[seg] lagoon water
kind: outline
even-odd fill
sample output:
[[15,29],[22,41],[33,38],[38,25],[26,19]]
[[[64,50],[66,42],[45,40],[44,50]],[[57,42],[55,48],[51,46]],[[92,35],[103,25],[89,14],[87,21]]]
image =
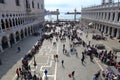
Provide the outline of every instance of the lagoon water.
[[[71,14],[60,13],[59,18],[59,19],[70,20],[74,20],[74,16],[75,15]],[[57,18],[57,16],[55,15],[46,15],[45,18],[45,20],[51,21],[55,21]],[[81,15],[77,15],[76,18],[78,20],[80,20]]]

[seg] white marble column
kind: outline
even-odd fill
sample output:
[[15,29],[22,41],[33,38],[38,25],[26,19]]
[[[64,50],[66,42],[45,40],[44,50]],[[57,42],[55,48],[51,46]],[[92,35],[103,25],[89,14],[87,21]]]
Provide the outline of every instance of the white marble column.
[[110,27],[108,25],[108,29],[107,34],[110,35]]
[[117,29],[117,31],[116,38],[120,38],[120,29]]
[[112,34],[111,34],[114,38],[114,32],[115,28],[112,27]]
[[106,12],[104,12],[103,15],[103,20],[105,20],[105,16]]
[[107,12],[106,19],[107,22],[108,20],[109,12]]
[[3,52],[4,51],[2,47],[2,43],[0,41],[0,52]]
[[111,12],[110,15],[110,21],[112,21],[113,17],[113,12]]
[[11,47],[10,40],[9,38],[7,42],[9,47]]
[[104,33],[106,33],[106,26],[104,26]]
[[13,38],[14,36],[14,40],[15,44],[17,43],[16,39],[16,35],[14,34]]
[[100,23],[98,26],[98,30],[100,30]]
[[118,14],[118,12],[115,12],[115,15],[114,22],[117,22]]

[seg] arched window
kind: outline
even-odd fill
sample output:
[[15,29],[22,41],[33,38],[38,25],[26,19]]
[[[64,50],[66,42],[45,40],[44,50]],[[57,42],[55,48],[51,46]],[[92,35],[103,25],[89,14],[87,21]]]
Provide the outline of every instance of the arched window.
[[113,19],[112,19],[113,21],[115,17],[115,13],[113,13]]
[[5,29],[4,21],[1,19],[1,23],[2,29]]
[[15,20],[13,19],[12,18],[13,26],[15,26]]
[[5,19],[6,24],[6,28],[9,28],[9,23],[7,19]]
[[117,21],[119,21],[120,17],[120,11],[118,14]]
[[12,22],[10,18],[9,21],[10,27],[12,27]]

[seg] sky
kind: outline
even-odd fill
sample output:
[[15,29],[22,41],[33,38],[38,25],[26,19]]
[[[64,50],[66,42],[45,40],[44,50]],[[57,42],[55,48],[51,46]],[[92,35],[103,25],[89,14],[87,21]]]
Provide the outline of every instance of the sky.
[[[57,9],[59,9],[60,12],[69,12],[67,11],[71,12],[69,11],[74,11],[75,7],[77,10],[78,11],[82,10],[81,9],[81,7],[86,7],[96,5],[101,4],[102,0],[45,0],[45,9],[48,10],[53,11]],[[119,0],[114,0],[115,2]]]

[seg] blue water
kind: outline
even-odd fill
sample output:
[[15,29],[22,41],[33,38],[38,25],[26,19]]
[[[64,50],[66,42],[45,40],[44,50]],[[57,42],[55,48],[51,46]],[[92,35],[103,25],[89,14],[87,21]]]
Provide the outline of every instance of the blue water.
[[[70,14],[72,15],[67,15],[64,13],[60,13],[59,18],[59,19],[70,20],[74,20],[74,15]],[[55,21],[57,18],[57,16],[55,15],[46,15],[45,18],[45,20],[51,21]],[[76,18],[78,20],[80,20],[81,15],[77,15]]]

